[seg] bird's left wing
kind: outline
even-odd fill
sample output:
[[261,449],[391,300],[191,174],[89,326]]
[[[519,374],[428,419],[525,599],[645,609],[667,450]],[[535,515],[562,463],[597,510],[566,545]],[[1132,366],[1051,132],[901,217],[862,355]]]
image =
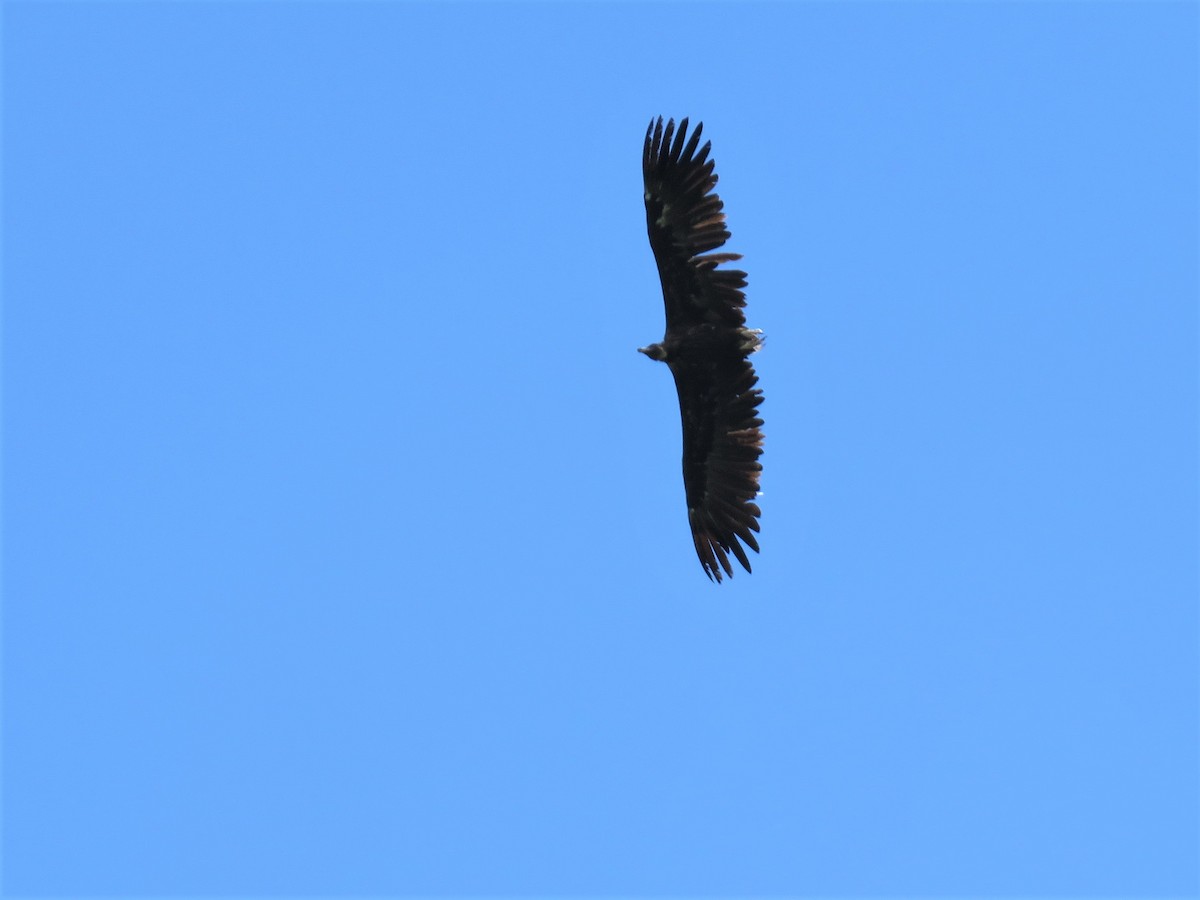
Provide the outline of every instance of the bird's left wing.
[[662,283],[668,329],[702,323],[738,328],[744,325],[745,273],[736,269],[717,269],[718,264],[739,260],[740,253],[710,253],[729,239],[722,199],[713,191],[718,180],[713,161],[708,158],[711,142],[699,146],[702,123],[687,138],[688,119],[682,119],[676,132],[673,119],[664,126],[661,116],[646,131],[643,158],[644,194],[649,238]]

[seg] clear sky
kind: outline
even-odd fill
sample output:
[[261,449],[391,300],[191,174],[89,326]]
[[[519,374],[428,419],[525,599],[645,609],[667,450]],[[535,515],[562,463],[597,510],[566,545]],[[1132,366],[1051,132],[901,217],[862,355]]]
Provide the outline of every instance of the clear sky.
[[[4,886],[9,895],[272,894],[1189,895],[1198,884],[1197,4],[1187,3],[528,4],[8,2],[3,9]],[[769,336],[756,362],[766,395],[761,556],[723,586],[704,578],[686,529],[677,402],[668,369],[634,352],[663,334],[661,295],[645,232],[640,163],[644,127],[655,114],[704,120],[748,285],[749,323]]]

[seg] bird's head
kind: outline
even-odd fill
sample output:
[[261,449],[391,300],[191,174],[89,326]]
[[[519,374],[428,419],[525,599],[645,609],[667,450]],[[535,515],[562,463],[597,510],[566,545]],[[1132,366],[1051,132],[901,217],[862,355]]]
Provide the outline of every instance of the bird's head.
[[638,352],[642,353],[654,360],[661,361],[665,361],[667,356],[666,350],[663,344],[659,343],[655,343],[645,347],[638,348]]

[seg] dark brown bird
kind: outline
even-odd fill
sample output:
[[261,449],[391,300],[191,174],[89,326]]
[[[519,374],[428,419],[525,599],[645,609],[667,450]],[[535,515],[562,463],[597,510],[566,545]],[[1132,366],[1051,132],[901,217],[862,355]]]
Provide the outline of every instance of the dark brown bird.
[[698,556],[707,575],[720,583],[723,573],[732,577],[731,553],[749,573],[751,566],[742,544],[757,552],[760,510],[754,501],[758,495],[763,437],[758,409],[763,397],[748,357],[762,346],[761,331],[744,327],[746,272],[718,266],[741,259],[740,253],[712,253],[730,238],[720,197],[713,191],[718,179],[709,156],[711,141],[699,147],[702,123],[687,137],[688,119],[683,119],[676,132],[673,119],[665,124],[661,117],[650,123],[644,142],[643,169],[648,234],[661,279],[666,317],[664,340],[638,350],[652,359],[667,362],[676,383],[683,428],[683,475],[689,522]]

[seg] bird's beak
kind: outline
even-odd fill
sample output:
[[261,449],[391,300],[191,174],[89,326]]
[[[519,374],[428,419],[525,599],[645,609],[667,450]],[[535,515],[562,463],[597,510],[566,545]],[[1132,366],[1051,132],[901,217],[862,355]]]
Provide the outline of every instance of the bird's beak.
[[653,360],[660,361],[665,361],[667,356],[663,344],[654,344],[639,348],[638,351]]

